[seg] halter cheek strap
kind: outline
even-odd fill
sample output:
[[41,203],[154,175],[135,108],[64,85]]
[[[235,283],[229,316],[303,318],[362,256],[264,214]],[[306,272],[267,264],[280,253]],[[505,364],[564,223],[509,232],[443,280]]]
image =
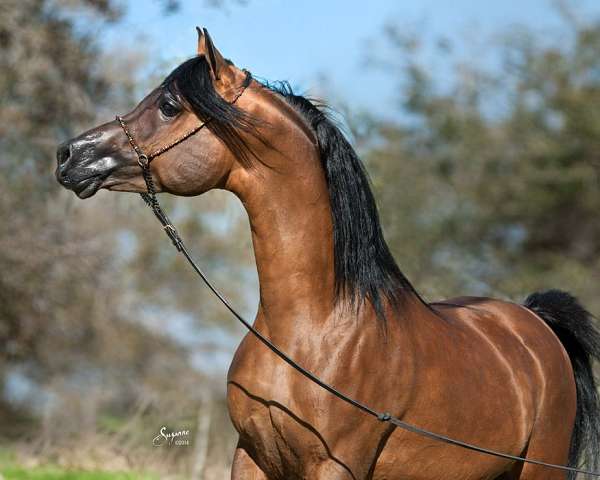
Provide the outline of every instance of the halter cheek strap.
[[[141,168],[143,169],[147,168],[152,159],[162,154],[191,137],[202,129],[211,119],[201,123],[173,141],[157,149],[149,154],[145,154],[139,145],[137,144],[128,128],[126,123],[122,117],[117,114],[116,119],[120,125],[128,139],[130,145],[138,157],[138,162]],[[252,78],[251,72],[244,69],[245,77],[240,90],[231,101],[230,104],[234,104],[244,92],[251,82]]]

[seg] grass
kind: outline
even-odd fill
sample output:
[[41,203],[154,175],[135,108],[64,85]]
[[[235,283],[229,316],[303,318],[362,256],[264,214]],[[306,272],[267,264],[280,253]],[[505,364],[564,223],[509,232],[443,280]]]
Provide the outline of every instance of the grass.
[[153,475],[121,472],[86,471],[66,469],[51,465],[40,466],[29,468],[19,465],[13,452],[10,449],[0,448],[0,480],[158,480],[158,477]]
[[64,470],[56,467],[40,467],[29,469],[17,466],[10,466],[8,467],[0,468],[0,472],[5,480],[156,480],[158,477],[147,475],[142,475],[129,473],[90,471]]

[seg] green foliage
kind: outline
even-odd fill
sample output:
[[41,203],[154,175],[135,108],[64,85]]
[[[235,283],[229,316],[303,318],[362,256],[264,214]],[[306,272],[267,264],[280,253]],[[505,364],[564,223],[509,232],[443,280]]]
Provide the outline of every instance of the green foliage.
[[[400,122],[380,124],[378,145],[367,153],[390,242],[406,272],[428,296],[469,294],[498,295],[521,299],[532,290],[555,287],[574,291],[594,312],[600,312],[598,286],[600,271],[600,107],[600,23],[583,24],[565,24],[556,41],[545,40],[526,29],[515,29],[484,50],[496,66],[487,68],[478,58],[451,56],[446,43],[443,54],[449,65],[435,70],[423,59],[426,46],[416,37],[402,35],[399,29],[389,27],[388,36],[401,63],[387,63],[388,71],[400,80]],[[449,75],[435,74],[441,70]]]
[[6,480],[153,480],[158,478],[157,476],[133,474],[132,473],[96,472],[69,470],[62,469],[55,467],[43,467],[28,469],[17,467],[8,467],[0,471]]
[[157,476],[148,474],[139,474],[120,472],[110,472],[83,470],[79,470],[64,468],[54,465],[41,465],[26,467],[19,465],[15,458],[14,454],[9,450],[2,448],[0,451],[0,474],[4,480],[154,480],[158,478]]

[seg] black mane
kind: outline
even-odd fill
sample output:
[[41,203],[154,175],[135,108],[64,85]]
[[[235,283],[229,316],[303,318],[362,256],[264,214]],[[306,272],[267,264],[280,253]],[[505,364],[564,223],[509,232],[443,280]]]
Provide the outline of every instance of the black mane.
[[[385,321],[384,309],[385,301],[396,308],[407,294],[418,295],[395,262],[384,239],[375,202],[364,166],[346,138],[326,112],[328,108],[322,104],[317,105],[305,97],[295,94],[286,82],[272,84],[264,83],[263,86],[280,95],[303,116],[316,133],[321,160],[328,185],[333,221],[336,299],[349,299],[352,306],[359,306],[365,299],[371,302],[379,318]],[[181,96],[202,120],[212,119],[207,126],[243,161],[249,162],[253,154],[239,134],[240,130],[257,135],[257,122],[218,95],[213,86],[207,61],[202,55],[191,59],[181,65],[168,76],[163,85]]]
[[240,110],[234,105],[223,99],[214,88],[209,64],[204,56],[196,56],[179,65],[162,83],[161,88],[165,89],[175,96],[180,97],[187,103],[189,108],[203,121],[207,122],[206,127],[225,143],[228,148],[246,165],[251,165],[251,157],[255,155],[239,133],[241,131],[259,137],[257,129],[261,122]]

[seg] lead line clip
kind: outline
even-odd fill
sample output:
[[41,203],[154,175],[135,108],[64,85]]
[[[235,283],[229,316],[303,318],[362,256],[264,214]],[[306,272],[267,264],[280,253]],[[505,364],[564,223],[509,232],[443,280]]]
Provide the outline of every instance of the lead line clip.
[[385,413],[382,413],[377,416],[378,420],[382,422],[386,422],[390,421],[392,417],[391,416],[388,412],[383,412]]

